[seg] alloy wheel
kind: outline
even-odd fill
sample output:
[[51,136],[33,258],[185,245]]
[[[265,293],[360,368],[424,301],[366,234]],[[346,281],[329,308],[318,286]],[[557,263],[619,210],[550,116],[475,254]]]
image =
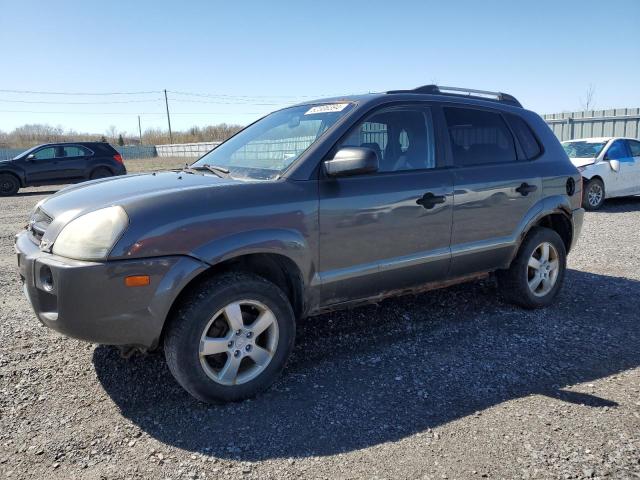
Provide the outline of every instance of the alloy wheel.
[[535,248],[528,262],[527,275],[527,279],[529,288],[532,293],[539,297],[545,296],[552,290],[556,283],[560,269],[559,255],[555,247],[550,242],[543,242]]
[[603,198],[603,191],[600,185],[596,184],[592,184],[589,188],[587,195],[587,199],[591,207],[597,207],[601,202]]
[[272,311],[263,303],[253,300],[241,300],[229,304],[220,310],[210,319],[201,336],[199,348],[200,363],[206,374],[217,383],[224,385],[237,385],[245,383],[255,378],[265,370],[274,356],[278,343],[279,330],[276,318]]

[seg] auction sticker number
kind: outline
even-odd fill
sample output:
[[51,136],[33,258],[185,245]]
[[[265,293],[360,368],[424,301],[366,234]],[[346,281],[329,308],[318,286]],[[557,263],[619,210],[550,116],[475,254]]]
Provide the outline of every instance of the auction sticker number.
[[338,103],[336,104],[328,104],[315,106],[309,109],[305,114],[306,115],[324,113],[339,112],[348,106],[348,103]]

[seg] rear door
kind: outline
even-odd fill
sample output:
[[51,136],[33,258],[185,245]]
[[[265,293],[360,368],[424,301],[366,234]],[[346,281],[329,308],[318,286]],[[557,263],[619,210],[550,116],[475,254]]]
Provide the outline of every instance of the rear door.
[[[520,223],[541,197],[541,178],[533,161],[523,161],[523,147],[516,143],[514,133],[507,123],[507,116],[496,110],[472,107],[445,106],[443,109],[449,137],[449,144],[453,160],[454,202],[451,246],[452,256],[450,276],[456,276],[487,271],[508,264],[514,249],[514,238]],[[532,158],[541,152],[535,138],[523,119],[516,117],[513,122],[529,139]]]
[[59,147],[58,154],[62,156],[59,157],[60,165],[60,171],[61,178],[72,180],[76,180],[86,176],[87,162],[93,153],[85,147],[78,145],[64,145],[66,146]]
[[327,178],[322,173],[319,183],[320,207],[319,267],[321,283],[322,304],[329,305],[372,296],[446,278],[450,260],[449,246],[451,227],[453,183],[450,169],[443,168],[443,152],[435,140],[434,113],[430,107],[422,105],[403,105],[375,111],[354,127],[351,131],[334,149],[350,146],[367,147],[376,151],[380,159],[379,172],[338,178]]

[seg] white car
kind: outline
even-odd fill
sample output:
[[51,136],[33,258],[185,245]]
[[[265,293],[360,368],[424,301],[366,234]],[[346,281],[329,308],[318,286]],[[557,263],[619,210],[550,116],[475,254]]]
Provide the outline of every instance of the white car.
[[588,210],[596,210],[601,207],[605,199],[615,197],[635,195],[640,194],[640,141],[636,139],[617,137],[598,137],[564,141],[562,144],[571,161],[579,170],[583,178],[583,207]]

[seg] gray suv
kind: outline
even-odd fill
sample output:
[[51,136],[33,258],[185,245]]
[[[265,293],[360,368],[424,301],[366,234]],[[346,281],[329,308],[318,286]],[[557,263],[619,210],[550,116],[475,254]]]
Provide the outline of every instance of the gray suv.
[[548,306],[562,286],[567,254],[578,238],[583,217],[580,175],[545,122],[508,94],[430,86],[415,89],[321,100],[282,109],[259,120],[182,170],[97,180],[65,188],[36,206],[26,230],[16,236],[19,269],[25,292],[41,323],[64,334],[95,343],[118,345],[126,351],[155,349],[162,345],[170,371],[188,392],[204,402],[244,400],[269,386],[281,371],[294,345],[296,319],[389,297],[436,288],[495,274],[503,298],[526,309]]

